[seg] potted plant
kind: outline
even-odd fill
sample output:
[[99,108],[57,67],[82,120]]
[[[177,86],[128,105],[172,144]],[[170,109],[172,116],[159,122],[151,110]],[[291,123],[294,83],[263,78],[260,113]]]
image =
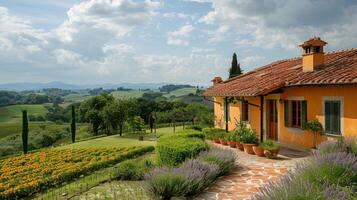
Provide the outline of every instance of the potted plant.
[[223,132],[220,132],[218,135],[218,136],[220,143],[220,144],[225,145],[227,145],[226,136],[227,133]]
[[228,135],[228,140],[227,142],[230,147],[235,148],[236,148],[236,136],[235,132],[229,132]]
[[246,124],[246,123],[239,121],[241,122],[236,121],[236,127],[235,131],[236,137],[236,146],[239,150],[244,151],[243,142],[241,141],[242,139],[242,135],[249,130]]
[[260,146],[262,145],[257,145],[259,146],[253,146],[253,150],[255,154],[256,155],[260,157],[264,157],[265,156],[264,153],[264,149]]
[[220,140],[219,140],[221,132],[213,132],[212,134],[212,138],[215,143],[219,144],[220,142]]
[[248,129],[250,130],[241,135],[241,141],[243,144],[244,152],[250,154],[254,155],[253,146],[257,146],[258,142],[258,137],[257,139],[256,134],[254,130]]
[[310,121],[306,124],[306,129],[311,131],[313,134],[313,145],[315,149],[316,147],[316,137],[319,132],[321,134],[323,132],[323,128],[321,123],[316,119],[314,119]]
[[267,140],[260,145],[263,149],[264,151],[264,155],[269,158],[272,159],[272,158],[276,158],[280,150],[280,145],[276,142],[271,140]]

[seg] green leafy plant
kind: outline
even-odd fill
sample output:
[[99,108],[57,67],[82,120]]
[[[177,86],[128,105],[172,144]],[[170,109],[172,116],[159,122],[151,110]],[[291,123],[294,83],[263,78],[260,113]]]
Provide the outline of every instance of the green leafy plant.
[[264,142],[260,144],[261,145],[259,146],[265,150],[276,150],[280,149],[280,145],[276,142],[272,140],[268,140],[264,141]]
[[312,131],[314,135],[313,139],[314,147],[316,147],[316,136],[319,132],[321,134],[323,133],[323,129],[322,124],[316,119],[314,119],[312,120],[307,123],[305,128],[308,130]]
[[200,138],[194,137],[190,137],[184,134],[181,135],[177,134],[178,135],[166,136],[161,137],[158,141],[156,150],[157,154],[158,164],[162,165],[171,166],[176,166],[183,162],[189,158],[193,158],[199,154],[200,152],[208,149],[208,145]]
[[255,132],[256,131],[250,130],[246,132],[244,132],[244,133],[240,135],[240,142],[247,144],[258,144],[258,139]]
[[117,168],[115,168],[113,173],[114,177],[120,180],[141,180],[144,178],[144,174],[148,172],[150,169],[154,167],[154,165],[151,160],[147,159],[141,160],[134,159],[130,160],[126,160],[119,164]]

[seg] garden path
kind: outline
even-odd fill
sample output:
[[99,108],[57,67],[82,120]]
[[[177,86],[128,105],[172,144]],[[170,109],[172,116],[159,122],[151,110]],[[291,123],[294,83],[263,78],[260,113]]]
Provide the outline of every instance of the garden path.
[[[281,154],[278,158],[273,160],[262,157],[247,154],[237,149],[231,149],[237,153],[237,166],[229,175],[221,177],[210,187],[194,199],[198,200],[250,200],[259,190],[259,188],[271,181],[275,181],[294,167],[297,162],[300,162],[307,157],[310,153],[283,148],[282,147]],[[216,147],[221,148],[231,148],[229,147],[217,144],[211,144]]]

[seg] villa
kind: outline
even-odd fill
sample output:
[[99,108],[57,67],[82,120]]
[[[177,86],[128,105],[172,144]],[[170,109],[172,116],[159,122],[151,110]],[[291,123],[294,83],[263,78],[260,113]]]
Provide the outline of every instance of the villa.
[[[292,147],[300,147],[311,148],[323,141],[340,137],[357,136],[357,49],[351,49],[325,53],[324,46],[328,43],[315,36],[300,45],[303,51],[302,57],[276,61],[236,77],[224,81],[219,76],[213,79],[213,85],[203,95],[213,97],[214,103],[215,127],[229,130],[233,130],[237,121],[243,121],[249,124],[257,133],[260,140],[271,139]],[[305,130],[306,123],[315,119],[319,120],[323,127],[324,133],[316,136],[310,131]]]

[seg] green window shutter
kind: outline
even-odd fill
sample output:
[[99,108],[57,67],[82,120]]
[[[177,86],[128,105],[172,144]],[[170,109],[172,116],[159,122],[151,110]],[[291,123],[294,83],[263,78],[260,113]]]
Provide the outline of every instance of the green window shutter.
[[325,104],[325,131],[329,133],[331,133],[331,103],[330,101],[326,101]]
[[332,121],[331,119],[332,123],[331,123],[332,125],[332,133],[336,134],[340,134],[340,103],[341,102],[337,101],[332,104]]
[[290,115],[289,106],[289,102],[288,100],[284,100],[284,123],[285,127],[290,127],[290,118],[289,113]]
[[301,101],[301,121],[300,125],[301,123],[301,128],[304,129],[305,129],[307,121],[307,101],[303,100],[305,101]]

